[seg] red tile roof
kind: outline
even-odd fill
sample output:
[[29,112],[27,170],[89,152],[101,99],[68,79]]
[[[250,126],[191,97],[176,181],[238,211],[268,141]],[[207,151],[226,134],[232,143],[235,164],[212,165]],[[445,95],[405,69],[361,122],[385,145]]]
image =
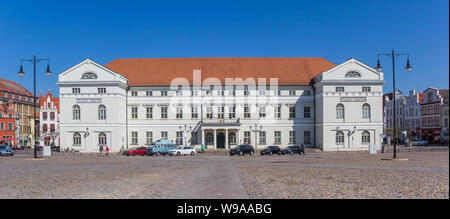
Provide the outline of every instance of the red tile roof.
[[279,85],[308,85],[313,77],[336,66],[336,65],[323,58],[143,58],[139,59],[116,59],[104,66],[128,78],[130,86],[161,85],[170,85],[172,80],[179,77],[188,79],[192,86],[193,70],[197,69],[202,70],[202,81],[211,77],[218,78],[225,85],[225,78],[241,78],[244,80],[248,78],[253,78],[256,80],[259,78],[266,78],[269,85],[270,78],[278,78]]
[[22,86],[16,82],[0,78],[0,92],[5,91],[16,94],[17,95],[21,95],[26,96],[33,97],[33,94],[26,89]]

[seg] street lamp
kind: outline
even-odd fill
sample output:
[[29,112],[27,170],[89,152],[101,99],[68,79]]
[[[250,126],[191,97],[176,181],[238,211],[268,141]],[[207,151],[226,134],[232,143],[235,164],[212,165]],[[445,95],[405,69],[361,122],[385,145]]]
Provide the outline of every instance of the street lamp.
[[19,73],[18,71],[18,75],[21,77],[24,77],[25,73],[23,70],[23,62],[29,62],[33,63],[34,67],[34,78],[33,95],[33,100],[34,114],[32,118],[34,119],[34,158],[37,158],[36,141],[37,137],[36,124],[36,98],[36,66],[39,62],[43,61],[47,61],[47,69],[45,73],[48,76],[50,76],[52,72],[50,71],[49,60],[50,59],[37,59],[35,55],[33,58],[34,59],[21,59],[21,63]]
[[257,140],[257,133],[258,133],[262,131],[262,126],[260,125],[258,130],[258,128],[257,124],[255,124],[253,130],[251,125],[250,127],[250,130],[254,132],[255,132],[255,148],[256,150],[258,145]]
[[396,126],[397,122],[396,117],[396,94],[395,73],[395,57],[402,56],[408,56],[406,68],[404,69],[408,72],[412,71],[412,68],[410,64],[410,55],[407,53],[395,53],[394,49],[393,49],[391,54],[378,54],[378,60],[376,69],[381,72],[382,68],[380,62],[380,56],[386,56],[392,58],[393,74],[393,100],[394,108],[393,106],[394,122],[394,134],[393,132],[394,138],[394,152],[393,159],[397,158],[397,147],[398,137],[396,131]]

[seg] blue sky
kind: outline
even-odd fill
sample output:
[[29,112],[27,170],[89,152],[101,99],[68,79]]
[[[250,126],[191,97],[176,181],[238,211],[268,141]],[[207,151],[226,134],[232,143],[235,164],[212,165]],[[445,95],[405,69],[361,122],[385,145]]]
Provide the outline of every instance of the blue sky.
[[[103,65],[117,58],[213,57],[323,57],[337,64],[354,57],[372,66],[376,65],[377,53],[390,53],[392,49],[411,54],[412,72],[404,72],[406,58],[400,58],[397,62],[397,87],[403,90],[416,89],[421,91],[430,86],[449,89],[449,2],[445,0],[415,0],[411,1],[399,0],[368,0],[262,1],[132,1],[83,1],[48,1],[0,0],[0,77],[19,82],[32,92],[33,87],[32,64],[25,64],[24,69],[28,74],[23,79],[17,76],[21,58],[31,58],[34,54],[41,58],[50,58],[53,74],[50,78],[44,75],[45,63],[38,65],[38,83],[37,92],[49,90],[58,94],[57,75],[86,58],[92,58]],[[385,70],[385,93],[392,90],[392,66],[390,58],[384,57],[381,60]]]

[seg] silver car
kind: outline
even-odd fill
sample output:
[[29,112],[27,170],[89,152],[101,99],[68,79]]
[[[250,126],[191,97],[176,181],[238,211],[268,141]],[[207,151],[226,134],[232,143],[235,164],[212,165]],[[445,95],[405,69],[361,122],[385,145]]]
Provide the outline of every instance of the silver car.
[[0,156],[14,156],[14,151],[10,149],[9,148],[9,147],[4,145],[0,145]]

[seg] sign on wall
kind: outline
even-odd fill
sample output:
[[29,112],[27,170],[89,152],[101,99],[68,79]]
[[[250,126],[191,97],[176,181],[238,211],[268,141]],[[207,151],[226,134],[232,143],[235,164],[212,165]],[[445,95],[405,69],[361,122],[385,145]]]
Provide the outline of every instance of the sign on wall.
[[342,102],[366,102],[366,97],[341,97],[340,100]]
[[78,98],[76,99],[77,103],[101,103],[102,101],[102,99],[100,98]]

